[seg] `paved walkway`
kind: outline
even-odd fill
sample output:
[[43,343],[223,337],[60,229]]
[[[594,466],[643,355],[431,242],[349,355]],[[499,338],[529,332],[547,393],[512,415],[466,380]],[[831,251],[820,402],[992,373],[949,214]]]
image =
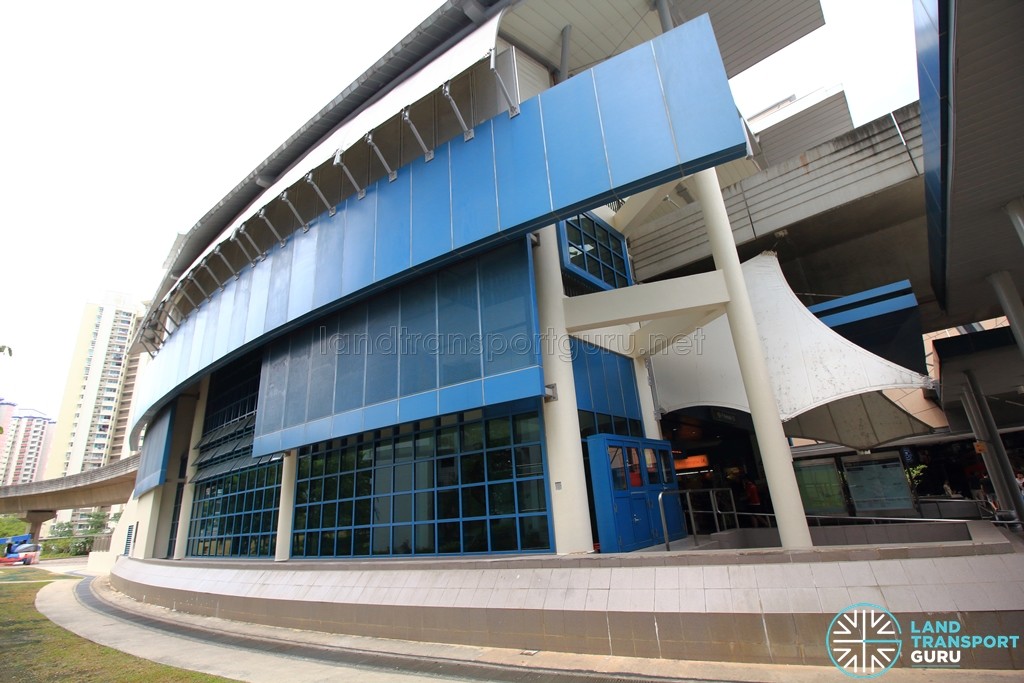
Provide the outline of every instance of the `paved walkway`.
[[[81,581],[58,581],[43,587],[36,600],[37,609],[60,626],[96,642],[163,664],[256,683],[279,683],[282,677],[301,682],[332,681],[367,683],[422,683],[426,681],[552,681],[560,683],[707,681],[813,683],[821,681],[849,681],[850,677],[831,667],[738,664],[583,655],[552,652],[525,653],[515,650],[366,638],[271,627],[179,613],[134,601],[111,589],[105,577],[89,577]],[[1020,682],[1020,672],[896,668],[882,675],[886,683]],[[85,575],[84,563],[65,562],[36,565],[49,571]]]

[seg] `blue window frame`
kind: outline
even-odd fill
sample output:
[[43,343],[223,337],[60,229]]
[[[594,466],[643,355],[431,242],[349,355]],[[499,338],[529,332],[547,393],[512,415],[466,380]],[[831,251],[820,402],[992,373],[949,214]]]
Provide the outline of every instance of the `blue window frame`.
[[536,401],[531,400],[456,413],[318,443],[299,450],[292,556],[303,557],[391,556],[490,553],[551,552],[551,535],[540,409]]
[[599,289],[615,289],[633,284],[628,261],[625,237],[603,221],[589,214],[580,214],[559,223],[560,246],[564,271],[573,276]]

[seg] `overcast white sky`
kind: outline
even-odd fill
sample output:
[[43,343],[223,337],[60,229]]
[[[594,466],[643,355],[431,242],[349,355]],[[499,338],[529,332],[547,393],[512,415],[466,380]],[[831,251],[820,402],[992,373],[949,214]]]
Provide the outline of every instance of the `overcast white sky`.
[[[14,357],[0,357],[0,396],[25,408],[36,408],[56,418],[76,332],[84,305],[113,290],[148,298],[158,283],[163,260],[177,233],[184,232],[277,146],[433,10],[440,0],[393,0],[377,3],[349,0],[238,1],[154,3],[119,0],[2,3],[0,10],[0,268],[3,279],[0,343],[14,348]],[[780,64],[765,72],[740,75],[733,83],[739,109],[748,116],[793,93],[800,97],[818,89],[844,84],[856,126],[917,98],[911,0],[822,0],[827,26],[779,55]]]

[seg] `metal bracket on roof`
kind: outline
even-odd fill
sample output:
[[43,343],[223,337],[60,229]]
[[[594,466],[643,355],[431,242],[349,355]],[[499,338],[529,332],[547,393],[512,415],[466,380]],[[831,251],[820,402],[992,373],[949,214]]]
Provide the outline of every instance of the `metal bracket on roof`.
[[[183,314],[177,305],[169,300],[167,300],[168,310],[168,315],[175,324],[176,327],[180,327],[181,322],[186,319],[187,315]],[[177,319],[171,315],[172,312],[177,315]]]
[[266,215],[266,207],[260,209],[257,215],[263,220],[274,235],[282,247],[284,247],[286,243],[285,239],[281,236],[269,219]]
[[371,131],[365,135],[365,141],[369,147],[373,150],[388,174],[389,183],[397,179],[397,172],[391,169],[391,168],[385,159],[382,152],[373,140],[373,132]]
[[[242,223],[237,230],[235,234],[244,234],[247,239],[257,254],[260,261],[264,261],[266,258],[266,252],[260,249],[246,229],[246,224]],[[255,259],[251,259],[252,266],[255,267]],[[239,243],[241,246],[241,241],[236,239]]]
[[401,111],[402,120],[406,122],[424,153],[424,158],[425,162],[431,161],[434,157],[434,151],[428,148],[411,119],[408,106]]
[[336,208],[328,201],[323,193],[313,179],[313,173],[309,172],[305,177],[305,181],[310,185],[311,185],[315,192],[327,208],[328,215],[332,217],[336,214]]
[[468,127],[456,103],[450,93],[450,89],[451,81],[446,81],[442,87],[442,94],[448,101],[463,131],[464,141],[468,141],[473,139],[475,134],[473,129]]
[[[182,294],[189,302],[192,305],[193,309],[197,309],[199,307],[195,300],[189,295],[185,286],[184,281],[178,288]],[[191,276],[187,276],[187,280],[192,280]]]
[[[210,294],[205,291],[191,272],[188,276],[188,280],[191,281],[204,296],[204,300],[209,300]],[[194,304],[198,309],[198,305]]]
[[342,156],[343,153],[341,149],[338,149],[335,154],[333,164],[340,167],[346,176],[355,188],[357,192],[357,199],[363,199],[367,192],[362,188],[355,180],[351,172],[343,161]]
[[171,337],[171,331],[163,323],[158,316],[153,320],[160,328],[164,334],[164,339]]
[[509,107],[509,118],[517,116],[520,112],[520,107],[518,102],[514,102],[501,76],[496,67],[496,49],[491,48],[490,53],[490,71],[494,74],[500,91]]
[[224,286],[220,282],[215,273],[210,266],[207,258],[201,262],[200,266],[206,269],[217,286],[221,291],[224,291]]
[[146,339],[144,335],[139,338],[140,342],[147,352],[151,357],[151,358],[155,358],[157,354],[157,349],[155,349],[148,344]]
[[236,280],[240,278],[240,273],[236,270],[226,258],[226,256],[222,253],[220,245],[215,248],[214,253],[219,256],[229,270],[229,272],[233,273]]
[[301,226],[302,226],[303,232],[308,232],[310,227],[308,222],[304,221],[294,205],[288,197],[288,192],[286,191],[282,192],[279,198],[289,207]]

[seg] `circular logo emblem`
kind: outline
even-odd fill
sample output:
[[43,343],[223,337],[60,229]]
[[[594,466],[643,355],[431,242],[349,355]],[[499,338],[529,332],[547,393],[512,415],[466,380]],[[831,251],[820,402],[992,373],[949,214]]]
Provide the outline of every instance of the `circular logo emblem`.
[[898,659],[902,648],[901,629],[895,617],[883,607],[867,603],[859,603],[840,611],[831,622],[826,638],[826,646],[833,664],[843,673],[856,678],[874,678],[880,676],[893,666]]

